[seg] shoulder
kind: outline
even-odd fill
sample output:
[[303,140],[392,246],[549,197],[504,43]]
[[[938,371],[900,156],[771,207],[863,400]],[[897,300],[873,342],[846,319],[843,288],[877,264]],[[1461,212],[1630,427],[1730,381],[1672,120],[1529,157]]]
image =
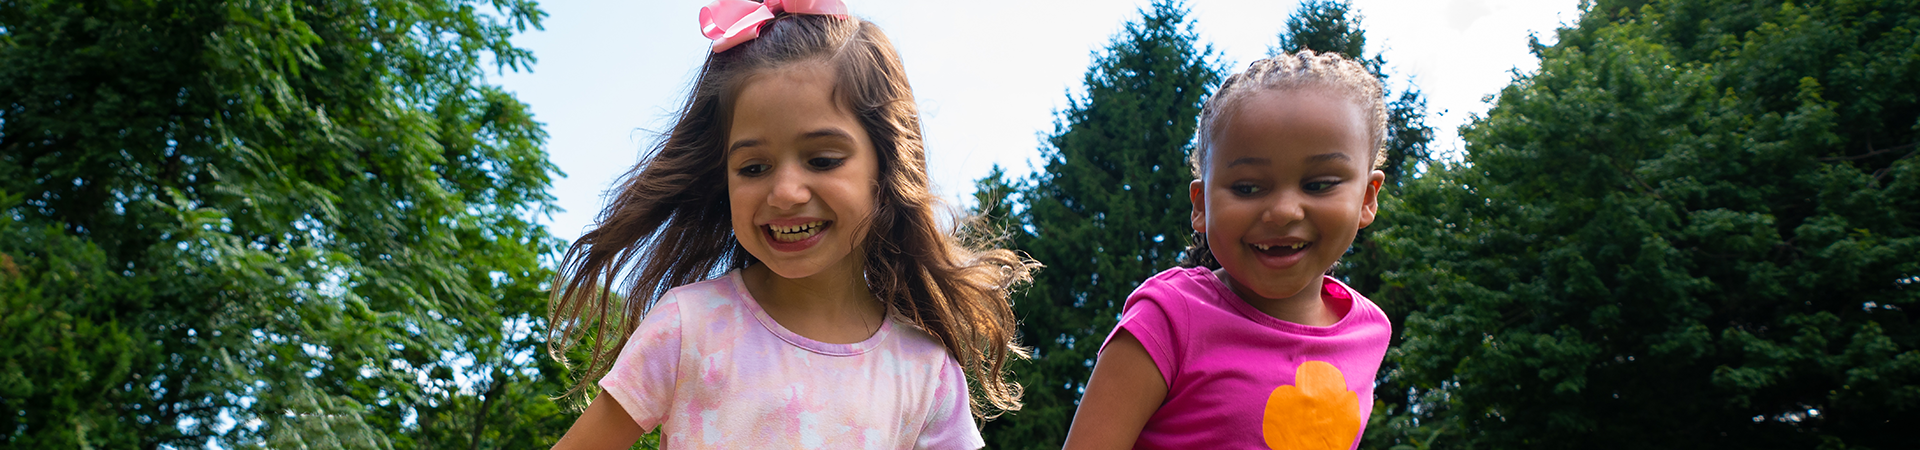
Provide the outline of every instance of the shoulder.
[[707,351],[732,347],[752,329],[746,325],[754,320],[749,303],[753,301],[730,275],[680,286],[669,290],[651,305],[637,332],[662,333],[673,333],[676,340],[696,351]]
[[1214,276],[1210,270],[1203,267],[1187,268],[1176,267],[1161,272],[1141,283],[1126,300],[1122,311],[1132,309],[1138,302],[1151,302],[1170,313],[1178,313],[1174,310],[1185,311],[1187,302],[1200,301],[1217,294],[1211,283],[1215,283]]
[[889,342],[878,349],[897,361],[927,368],[936,372],[946,365],[958,365],[942,343],[928,332],[901,318],[889,316],[892,328]]
[[1186,348],[1192,341],[1194,332],[1205,333],[1205,327],[1196,328],[1188,322],[1203,320],[1196,316],[1204,315],[1211,298],[1219,294],[1209,283],[1215,283],[1213,274],[1206,267],[1168,269],[1144,281],[1126,300],[1119,322],[1102,343],[1102,351],[1123,329],[1139,341],[1157,366],[1161,368],[1164,380],[1170,380],[1187,354]]
[[686,303],[729,302],[741,300],[746,298],[744,289],[738,280],[738,271],[733,271],[719,277],[702,281],[679,286],[671,289],[661,298],[660,302],[666,302],[671,299]]
[[1176,267],[1162,272],[1142,282],[1126,300],[1123,306],[1123,321],[1132,322],[1135,318],[1161,321],[1166,328],[1177,328],[1197,314],[1217,303],[1224,289],[1211,270],[1203,267],[1181,268]]
[[719,277],[673,288],[663,295],[651,308],[658,309],[671,306],[688,316],[698,318],[744,314],[744,303],[753,301],[746,293],[744,286],[738,279],[738,270]]

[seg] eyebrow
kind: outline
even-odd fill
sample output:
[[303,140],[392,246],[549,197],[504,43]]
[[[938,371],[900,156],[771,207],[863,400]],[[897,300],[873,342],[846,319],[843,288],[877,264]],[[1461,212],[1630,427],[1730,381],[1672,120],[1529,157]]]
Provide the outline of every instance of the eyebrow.
[[1252,157],[1244,157],[1235,159],[1227,164],[1227,167],[1232,167],[1242,165],[1267,165],[1271,164],[1271,160],[1266,158]]
[[801,134],[801,139],[836,138],[850,141],[854,140],[853,136],[842,130],[837,128],[823,128]]
[[1344,153],[1339,153],[1326,153],[1312,156],[1306,159],[1306,163],[1315,163],[1332,161],[1336,160],[1345,161],[1351,161],[1350,157]]
[[[854,140],[853,136],[842,130],[835,128],[823,128],[806,132],[801,134],[800,139],[804,140],[819,139],[824,138],[850,141]],[[757,146],[765,143],[761,140],[757,139],[747,139],[735,142],[729,146],[726,152],[729,154],[742,148]]]
[[742,148],[760,145],[762,142],[757,139],[748,139],[735,142],[736,143],[731,144],[725,153],[730,154]]
[[[1310,156],[1303,162],[1310,164],[1332,161],[1351,161],[1351,159],[1347,154],[1335,152]],[[1241,165],[1271,165],[1273,161],[1267,158],[1255,157],[1243,157],[1232,160],[1225,167],[1233,167]]]

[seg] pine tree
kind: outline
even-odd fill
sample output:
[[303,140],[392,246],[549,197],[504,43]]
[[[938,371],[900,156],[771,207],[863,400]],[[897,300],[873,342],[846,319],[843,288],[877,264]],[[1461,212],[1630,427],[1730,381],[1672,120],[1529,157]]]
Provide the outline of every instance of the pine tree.
[[550,272],[539,263],[557,243],[529,218],[552,208],[545,190],[555,170],[542,150],[544,134],[523,103],[483,80],[484,70],[526,67],[532,56],[507,40],[544,16],[531,1],[186,0],[157,2],[21,0],[0,3],[0,322],[0,446],[28,448],[349,447],[521,447],[549,445],[572,415],[546,398],[559,392],[564,370],[537,356]]
[[1434,167],[1380,206],[1393,225],[1374,235],[1383,253],[1401,265],[1383,279],[1422,307],[1407,317],[1405,340],[1388,355],[1400,368],[1390,378],[1415,388],[1416,405],[1384,426],[1394,437],[1367,442],[1371,447],[1474,448],[1919,448],[1920,332],[1908,311],[1920,302],[1920,102],[1919,1],[1825,1],[1635,0],[1597,2],[1551,46],[1535,44],[1541,67],[1502,91],[1492,111],[1466,128],[1466,162]]
[[1182,2],[1161,0],[1141,12],[1097,58],[1085,78],[1086,96],[1071,99],[1070,107],[1059,113],[1054,131],[1041,150],[1046,164],[1020,191],[1019,227],[1013,229],[1013,245],[1047,266],[1014,301],[1024,343],[1035,347],[1035,359],[1011,368],[1025,389],[1025,409],[986,424],[990,448],[1058,448],[1062,443],[1100,345],[1117,320],[1123,301],[1142,280],[1173,266],[1184,246],[1190,208],[1186,186],[1193,179],[1186,162],[1203,100],[1221,78],[1215,51],[1200,42]]

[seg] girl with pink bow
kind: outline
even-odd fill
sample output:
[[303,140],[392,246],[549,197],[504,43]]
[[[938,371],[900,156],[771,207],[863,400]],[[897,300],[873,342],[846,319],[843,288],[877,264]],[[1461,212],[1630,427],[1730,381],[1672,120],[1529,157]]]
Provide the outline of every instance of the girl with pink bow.
[[601,390],[556,448],[628,448],[648,430],[661,429],[661,448],[913,448],[974,449],[984,446],[973,418],[1020,408],[1018,386],[1005,379],[1005,360],[1027,355],[1014,339],[1015,323],[1007,295],[1037,264],[984,240],[959,236],[936,219],[917,110],[899,58],[880,28],[849,15],[841,0],[718,0],[700,11],[701,30],[714,45],[671,131],[628,175],[594,228],[572,244],[560,262],[549,315],[551,354],[565,363],[570,352],[586,355],[574,394]]

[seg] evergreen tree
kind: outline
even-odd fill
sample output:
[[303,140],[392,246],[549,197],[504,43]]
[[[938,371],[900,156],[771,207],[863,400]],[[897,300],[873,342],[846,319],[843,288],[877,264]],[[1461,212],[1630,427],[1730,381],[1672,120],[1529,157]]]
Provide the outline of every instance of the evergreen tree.
[[287,447],[521,447],[550,445],[572,416],[547,398],[562,388],[563,369],[538,356],[549,272],[539,262],[557,243],[529,217],[551,210],[546,190],[554,170],[541,147],[545,136],[522,102],[482,80],[483,70],[526,67],[532,56],[507,40],[543,17],[533,1],[182,0],[161,2],[20,0],[0,3],[0,322],[0,445],[26,448]]
[[1370,58],[1365,55],[1366,38],[1362,26],[1363,16],[1352,9],[1351,1],[1333,0],[1309,0],[1300,4],[1287,20],[1277,46],[1269,51],[1269,56],[1306,50],[1312,50],[1319,53],[1337,53],[1360,63],[1379,77],[1385,60],[1378,54]]
[[1186,162],[1204,97],[1222,78],[1212,47],[1201,44],[1182,2],[1161,0],[1142,11],[1098,57],[1085,77],[1086,95],[1072,99],[1041,150],[1046,165],[1019,192],[1018,228],[1010,226],[1014,246],[1046,265],[1014,302],[1023,342],[1035,348],[1035,359],[1011,367],[1025,391],[1026,408],[986,424],[990,448],[1058,448],[1063,441],[1099,347],[1116,322],[1124,300],[1141,281],[1172,266],[1184,247],[1190,209],[1186,187],[1193,178]]
[[1504,89],[1492,111],[1466,128],[1467,161],[1433,168],[1380,206],[1393,227],[1375,232],[1381,251],[1402,265],[1383,278],[1422,307],[1407,318],[1406,339],[1388,355],[1400,368],[1392,378],[1415,388],[1416,404],[1384,426],[1396,436],[1367,445],[1427,448],[1920,448],[1920,331],[1907,311],[1920,304],[1920,97],[1920,1],[1831,1],[1631,0],[1597,2],[1551,46],[1534,44],[1541,68]]

